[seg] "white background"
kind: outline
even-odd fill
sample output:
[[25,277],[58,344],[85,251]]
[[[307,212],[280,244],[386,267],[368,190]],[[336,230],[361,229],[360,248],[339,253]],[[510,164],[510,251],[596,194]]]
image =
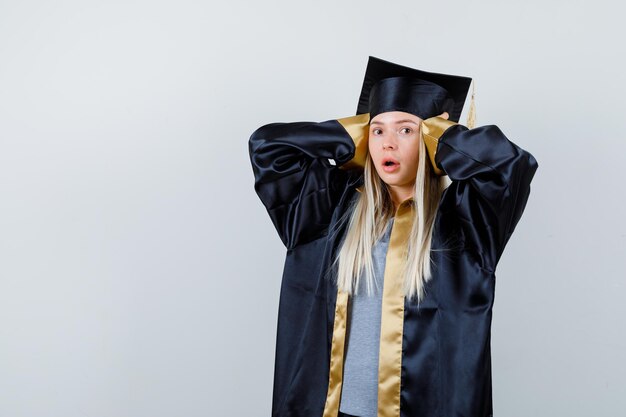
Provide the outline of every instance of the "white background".
[[270,416],[278,297],[285,250],[254,190],[247,140],[254,129],[269,122],[336,119],[354,114],[368,55],[426,70],[470,76],[476,80],[477,125],[497,124],[510,140],[534,154],[539,164],[527,208],[499,264],[492,333],[494,416],[626,416],[625,257],[624,183],[626,66],[618,41],[626,36],[620,2],[545,1],[351,2],[218,2],[137,0],[133,1],[0,1],[0,417],[51,417]]

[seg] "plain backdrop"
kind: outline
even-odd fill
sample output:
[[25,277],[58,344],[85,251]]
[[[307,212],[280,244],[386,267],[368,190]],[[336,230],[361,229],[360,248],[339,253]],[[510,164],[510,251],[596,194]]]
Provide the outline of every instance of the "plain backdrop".
[[494,415],[498,417],[626,416],[626,233],[624,183],[626,67],[618,40],[626,38],[620,1],[446,1],[245,2],[155,1],[0,1],[0,6],[0,417],[53,417],[270,416],[278,299],[285,249],[255,191],[248,152],[248,136],[260,125],[281,121],[320,121],[354,115],[368,55],[426,70],[469,76],[476,81],[477,125],[496,124],[515,143],[532,153],[539,163],[527,208],[498,266],[492,333]]

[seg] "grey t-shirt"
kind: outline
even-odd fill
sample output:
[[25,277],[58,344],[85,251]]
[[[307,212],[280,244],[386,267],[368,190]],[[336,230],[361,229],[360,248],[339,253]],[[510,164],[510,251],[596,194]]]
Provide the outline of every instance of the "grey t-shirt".
[[367,295],[364,275],[359,283],[359,293],[351,298],[349,303],[345,361],[340,406],[340,411],[349,414],[361,417],[377,417],[378,385],[378,367],[382,296],[386,255],[393,222],[393,217],[388,222],[385,233],[375,244],[372,250],[374,274],[377,285],[372,296]]

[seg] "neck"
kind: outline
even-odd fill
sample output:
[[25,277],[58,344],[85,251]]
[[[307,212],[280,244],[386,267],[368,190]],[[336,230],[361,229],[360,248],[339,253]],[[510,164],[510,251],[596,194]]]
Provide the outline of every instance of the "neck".
[[393,204],[394,204],[394,211],[396,211],[402,202],[406,200],[414,195],[414,184],[412,185],[400,186],[390,185],[388,186]]

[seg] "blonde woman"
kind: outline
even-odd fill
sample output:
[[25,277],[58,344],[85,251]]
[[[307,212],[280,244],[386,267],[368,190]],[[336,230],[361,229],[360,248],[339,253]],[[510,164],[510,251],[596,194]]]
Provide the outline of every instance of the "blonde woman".
[[287,249],[279,305],[272,410],[273,417],[415,417],[492,416],[490,333],[496,266],[528,200],[531,181],[539,165],[533,156],[508,139],[496,125],[469,128],[458,123],[471,81],[466,77],[426,72],[370,57],[356,116],[317,122],[272,123],[258,128],[248,140],[255,181],[255,189]]

